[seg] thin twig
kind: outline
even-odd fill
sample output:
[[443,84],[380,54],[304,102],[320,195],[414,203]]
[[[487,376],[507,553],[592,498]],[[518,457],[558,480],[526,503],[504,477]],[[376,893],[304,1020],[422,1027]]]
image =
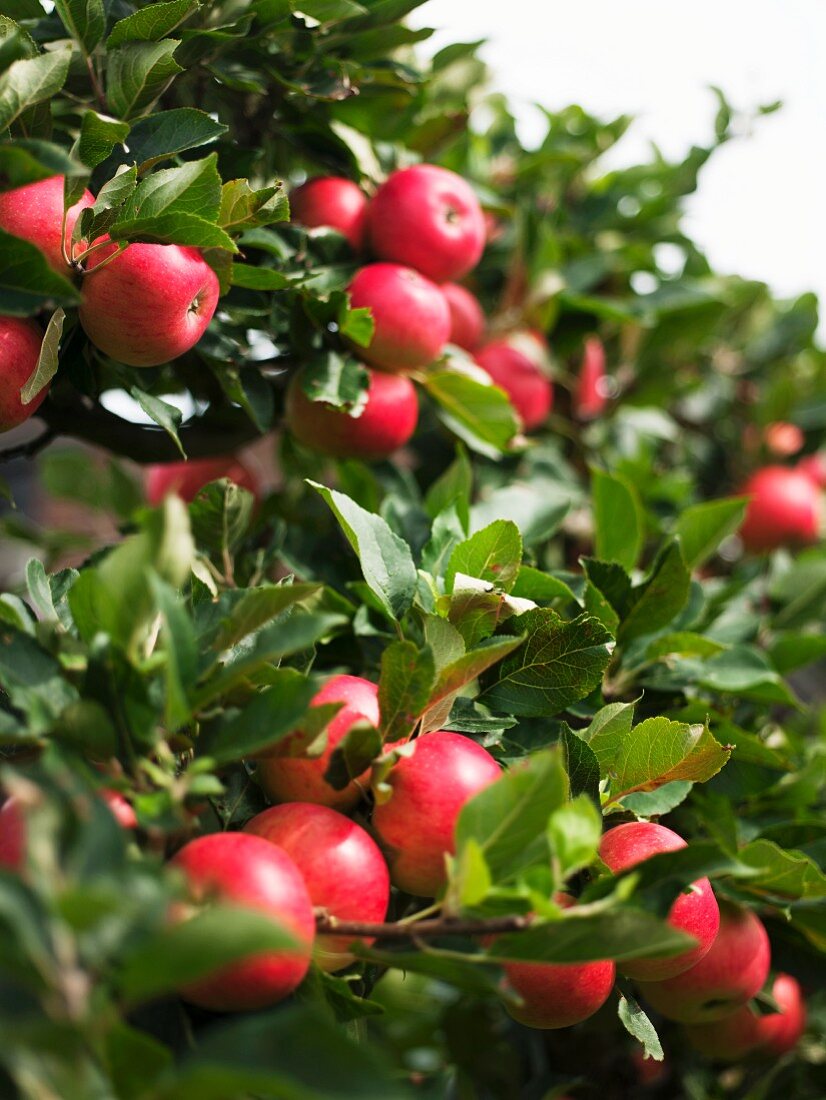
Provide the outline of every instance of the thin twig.
[[524,930],[531,924],[531,916],[519,915],[486,919],[461,919],[445,916],[412,923],[380,923],[339,920],[322,909],[316,911],[316,931],[320,934],[333,934],[386,940],[421,939],[449,935],[460,935],[483,936]]

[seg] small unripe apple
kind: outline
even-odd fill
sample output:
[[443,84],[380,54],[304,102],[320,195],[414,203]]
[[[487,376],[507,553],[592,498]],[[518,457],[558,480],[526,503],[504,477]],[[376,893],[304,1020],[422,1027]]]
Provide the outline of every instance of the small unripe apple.
[[187,461],[152,465],[146,471],[145,483],[148,502],[153,506],[157,505],[168,495],[173,493],[190,503],[202,487],[213,481],[226,478],[255,495],[257,500],[261,494],[256,477],[241,460],[232,455],[214,458],[191,459]]
[[378,190],[368,208],[368,234],[376,255],[382,259],[408,265],[439,284],[459,279],[477,264],[484,248],[486,229],[482,209],[472,189],[464,179],[448,169],[428,164],[421,164],[395,171]]
[[390,797],[376,806],[373,816],[373,825],[388,858],[393,883],[410,894],[432,898],[446,882],[445,856],[455,851],[454,830],[461,809],[470,798],[499,778],[501,772],[496,761],[485,749],[469,738],[460,734],[438,731],[417,737],[411,755],[401,759],[393,766],[385,780],[392,790]]
[[603,412],[607,404],[606,375],[606,361],[604,347],[598,336],[592,336],[585,339],[583,356],[575,391],[573,395],[573,413],[578,420],[590,420],[599,417]]
[[[386,863],[376,843],[362,827],[340,813],[326,806],[301,802],[292,802],[267,809],[250,820],[244,829],[277,845],[292,858],[305,881],[313,906],[326,909],[331,916],[340,920],[382,922],[386,916],[390,893],[390,880]],[[354,960],[348,949],[359,939],[330,935],[316,936],[314,955],[321,968],[331,973],[349,965]]]
[[339,702],[344,704],[326,728],[326,746],[318,756],[308,756],[300,746],[302,732],[298,730],[279,741],[259,762],[257,773],[262,787],[270,797],[280,802],[308,802],[344,810],[354,807],[361,797],[369,779],[369,770],[341,790],[336,790],[325,781],[324,776],[334,750],[353,725],[363,720],[377,727],[380,720],[377,685],[365,679],[348,675],[332,676],[313,699],[312,706]]
[[[29,241],[43,252],[50,266],[60,274],[67,275],[70,270],[64,258],[61,240],[61,229],[64,205],[64,176],[55,176],[0,193],[0,228],[13,235]],[[74,228],[78,218],[84,209],[93,205],[95,201],[94,196],[86,189],[82,196],[67,212],[64,238],[67,255],[72,256],[71,241]]]
[[[672,927],[693,937],[698,941],[696,947],[676,955],[625,960],[619,964],[619,969],[628,976],[641,981],[661,981],[679,974],[697,964],[710,949],[718,933],[720,922],[720,914],[718,904],[708,879],[702,878],[692,884],[687,893],[681,893],[671,906],[667,921]],[[687,846],[684,839],[666,827],[650,822],[631,822],[611,828],[602,837],[599,852],[601,858],[613,873],[617,873],[632,867],[656,854],[681,849]]]
[[805,457],[798,462],[795,469],[806,476],[820,489],[826,489],[826,452],[818,452]]
[[292,191],[289,197],[291,220],[308,228],[325,227],[336,229],[345,236],[355,250],[360,250],[363,244],[368,201],[366,196],[353,181],[339,177],[319,177],[310,180]]
[[782,1012],[765,1015],[756,1015],[747,1005],[721,1020],[686,1026],[685,1030],[690,1043],[702,1054],[713,1060],[732,1062],[752,1057],[777,1058],[795,1048],[806,1027],[806,1010],[799,983],[790,975],[778,974],[771,988],[771,993]]
[[160,244],[132,243],[116,258],[100,267],[114,253],[116,246],[105,247],[90,255],[82,288],[83,300],[79,313],[82,325],[92,343],[112,359],[133,366],[156,366],[177,358],[193,347],[200,339],[210,322],[217,306],[219,287],[217,276],[196,248]]
[[357,349],[360,356],[371,365],[387,371],[404,373],[425,366],[438,357],[449,337],[451,324],[449,307],[439,287],[413,269],[398,264],[376,263],[360,268],[349,287],[352,308],[370,308],[373,317],[374,331],[369,347]]
[[768,936],[760,919],[750,910],[721,901],[719,931],[710,949],[698,963],[672,978],[657,982],[641,982],[640,988],[648,1002],[666,1018],[685,1023],[696,1023],[717,1020],[729,1015],[759,992],[768,977],[771,951]]
[[475,353],[476,362],[486,371],[496,385],[506,392],[526,431],[534,430],[545,422],[553,406],[553,386],[550,379],[538,362],[539,356],[530,354],[535,349],[539,350],[533,337],[526,337],[520,333],[518,340],[511,337],[490,342]]
[[0,316],[0,432],[7,431],[21,424],[34,414],[48,394],[49,385],[45,386],[27,405],[23,403],[20,394],[21,389],[32,375],[38,363],[42,341],[42,332],[33,321],[21,318]]
[[386,457],[409,441],[415,431],[418,420],[418,402],[414,384],[405,376],[369,371],[369,385],[366,403],[357,418],[326,403],[312,401],[304,392],[300,372],[293,376],[288,387],[285,409],[286,423],[293,435],[305,446],[337,458],[360,458],[366,460],[378,460]]
[[453,283],[446,283],[440,287],[449,307],[451,323],[449,342],[470,352],[476,351],[483,339],[486,323],[485,316],[478,300],[469,290],[459,284]]
[[820,521],[820,494],[818,488],[805,473],[784,466],[767,466],[756,472],[747,482],[742,493],[751,496],[740,531],[740,535],[747,550],[755,552],[771,550],[781,546],[812,543],[818,540]]
[[196,903],[214,900],[264,912],[296,938],[298,944],[295,949],[266,952],[226,965],[213,974],[186,987],[181,993],[191,1003],[216,1011],[248,1011],[268,1007],[283,999],[301,983],[309,967],[315,930],[315,920],[311,901],[302,876],[290,857],[278,847],[260,837],[236,832],[222,832],[196,838],[179,850],[170,862],[186,876],[190,896]]

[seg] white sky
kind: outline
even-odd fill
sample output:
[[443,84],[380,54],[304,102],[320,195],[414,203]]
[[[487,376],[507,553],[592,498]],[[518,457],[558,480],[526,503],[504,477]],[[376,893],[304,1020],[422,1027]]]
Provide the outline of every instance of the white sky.
[[691,4],[662,0],[507,0],[431,0],[412,17],[417,24],[437,27],[437,34],[422,47],[430,53],[453,41],[489,40],[480,53],[491,67],[493,88],[505,92],[514,104],[524,140],[537,140],[543,127],[531,103],[540,102],[552,109],[574,102],[603,117],[629,112],[638,119],[605,164],[633,163],[646,156],[649,141],[655,140],[667,156],[682,154],[691,144],[707,142],[717,104],[708,85],[718,85],[735,107],[745,108],[783,99],[784,109],[758,121],[751,136],[721,148],[701,174],[699,193],[687,201],[688,231],[702,244],[716,268],[767,281],[781,296],[814,288],[822,298],[821,332],[826,323],[826,0],[693,0]]

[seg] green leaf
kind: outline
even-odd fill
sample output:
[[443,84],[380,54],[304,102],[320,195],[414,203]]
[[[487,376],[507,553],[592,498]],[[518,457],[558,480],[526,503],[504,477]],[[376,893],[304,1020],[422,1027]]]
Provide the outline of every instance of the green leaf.
[[598,807],[600,804],[599,784],[600,780],[600,770],[598,758],[590,745],[564,723],[560,735],[560,744],[563,750],[566,770],[568,774],[572,798],[582,794],[587,795]]
[[440,514],[451,508],[455,509],[465,533],[469,526],[469,511],[473,485],[473,471],[464,448],[458,443],[456,459],[433,483],[428,490],[424,502],[425,510],[434,522]]
[[312,481],[307,483],[319,493],[334,513],[345,536],[358,557],[366,583],[390,618],[398,621],[410,607],[416,592],[417,582],[416,568],[408,545],[394,533],[381,517],[362,508],[343,493],[325,487]]
[[427,646],[421,649],[410,641],[397,641],[385,648],[382,654],[379,684],[380,731],[384,742],[391,743],[410,736],[426,706],[434,685],[435,669],[432,651]]
[[528,484],[513,481],[499,489],[484,495],[471,509],[471,531],[478,530],[496,519],[507,519],[513,521],[520,530],[524,546],[532,546],[546,541],[560,526],[571,506],[572,500],[571,493],[549,478],[536,477]]
[[28,404],[44,390],[57,372],[58,366],[58,356],[65,318],[65,313],[62,308],[58,308],[49,319],[36,366],[34,371],[20,391],[20,398],[23,405]]
[[544,602],[559,598],[575,602],[576,597],[570,587],[559,579],[532,566],[521,565],[511,591],[512,595],[516,597],[530,599],[537,602]]
[[139,172],[143,174],[163,160],[188,150],[210,144],[227,132],[227,126],[217,121],[204,111],[189,107],[182,107],[153,113],[134,122],[129,133],[129,160],[137,165]]
[[70,36],[74,38],[82,47],[85,54],[90,54],[103,37],[106,21],[103,0],[55,0],[55,9]]
[[573,731],[593,750],[599,763],[600,773],[604,778],[608,775],[623,743],[629,737],[632,728],[636,701],[631,703],[614,703],[601,708],[596,714],[586,729]]
[[548,822],[547,830],[554,866],[559,876],[564,880],[595,861],[602,832],[602,815],[592,799],[583,794],[553,811]]
[[178,729],[190,719],[192,712],[190,697],[190,688],[197,676],[198,658],[197,642],[191,620],[177,591],[151,573],[150,579],[155,602],[161,617],[161,637],[166,660],[165,665],[165,723],[171,731]]
[[4,260],[0,268],[0,313],[17,316],[29,316],[43,309],[77,305],[80,300],[80,293],[66,278],[51,269],[42,252],[33,244],[0,230],[0,247]]
[[16,60],[0,76],[0,133],[6,130],[27,110],[33,106],[49,99],[61,90],[67,78],[72,51],[69,47],[52,51],[30,58]]
[[[197,543],[226,559],[244,538],[249,529],[253,517],[254,499],[253,494],[226,477],[203,486],[189,506],[190,521]],[[283,597],[270,597],[274,600]]]
[[82,503],[86,507],[112,513],[122,519],[128,518],[144,502],[143,489],[124,466],[112,459],[100,468],[91,471],[87,453],[80,450],[51,448],[38,459],[39,474],[44,487],[51,496]]
[[0,682],[11,705],[24,713],[26,739],[31,739],[50,731],[66,707],[78,700],[77,690],[64,678],[58,662],[30,636],[10,630],[0,624]]
[[440,670],[436,683],[427,701],[422,720],[422,733],[441,728],[449,718],[454,701],[459,693],[495,664],[504,659],[522,644],[523,637],[509,637],[500,635],[485,642],[476,648],[457,657]]
[[97,113],[89,108],[83,115],[77,149],[78,155],[83,163],[91,169],[95,168],[110,156],[116,145],[122,145],[126,140],[130,132],[129,124]]
[[623,645],[635,637],[656,632],[670,623],[683,608],[688,600],[691,578],[683,557],[679,542],[674,541],[667,544],[658,555],[645,581],[633,590],[633,608],[622,619],[617,637],[618,643]]
[[643,547],[644,535],[644,515],[637,491],[634,485],[619,475],[612,475],[594,467],[591,471],[592,483],[592,506],[594,511],[596,556],[601,560],[617,562],[629,571],[635,567]]
[[370,378],[367,369],[351,356],[341,355],[331,349],[309,358],[301,373],[301,386],[307,396],[314,401],[321,401],[334,407],[347,410],[353,416],[360,414],[366,405]]
[[452,591],[456,574],[460,573],[492,583],[497,588],[506,592],[510,591],[519,571],[522,555],[522,540],[518,529],[514,523],[506,520],[496,520],[455,547],[450,557],[445,576],[446,591]]
[[175,76],[183,70],[171,56],[181,43],[177,40],[166,40],[158,43],[138,43],[121,46],[108,54],[106,81],[107,101],[114,114],[124,119],[130,119],[157,99]]
[[371,343],[374,333],[375,325],[371,310],[365,307],[348,309],[340,323],[340,332],[343,338],[349,339],[360,347],[365,348]]
[[351,781],[361,776],[375,758],[382,754],[382,737],[378,730],[366,721],[360,721],[353,724],[335,747],[324,775],[325,781],[336,790],[344,790]]
[[764,838],[753,841],[738,851],[737,856],[740,861],[758,873],[744,884],[747,889],[760,895],[788,899],[826,899],[826,875],[811,858],[802,852],[785,850],[775,843]]
[[464,843],[454,865],[452,877],[449,889],[452,909],[460,910],[479,905],[489,893],[493,884],[482,847],[473,837],[469,837]]
[[123,1022],[118,1022],[107,1030],[105,1038],[105,1057],[118,1097],[124,1100],[138,1100],[149,1092],[162,1074],[173,1065],[173,1055],[168,1047],[145,1032],[132,1027]]
[[108,37],[106,45],[110,50],[127,42],[137,41],[152,42],[162,39],[172,31],[191,14],[199,8],[198,0],[169,0],[169,2],[153,3],[120,20],[116,23]]
[[625,796],[621,801],[621,808],[629,811],[640,817],[649,818],[662,816],[670,812],[684,801],[694,785],[691,781],[674,780],[651,792],[639,792]]
[[646,651],[649,658],[660,659],[672,655],[710,657],[725,651],[725,646],[705,636],[686,631],[682,631],[660,637],[652,641]]
[[714,691],[754,698],[764,702],[795,703],[795,697],[761,650],[745,645],[738,645],[705,660],[698,676],[700,685]]
[[469,376],[452,370],[436,370],[427,373],[423,379],[424,387],[437,405],[437,412],[442,422],[473,450],[490,458],[495,458],[507,451],[519,428],[515,413],[503,391]]
[[706,725],[675,722],[665,717],[654,717],[646,720],[633,728],[620,743],[612,768],[611,797],[613,801],[636,791],[650,791],[674,781],[704,782],[719,772],[729,759],[731,749],[718,744]]
[[[290,280],[280,272],[268,267],[258,267],[242,263],[233,263],[230,277],[231,285],[259,291],[274,291],[283,289],[290,285]],[[336,353],[330,352],[330,356]]]
[[214,221],[218,214],[220,204],[221,182],[217,167],[217,154],[213,153],[203,159],[191,161],[179,166],[155,171],[144,178],[126,204],[115,227],[115,232],[123,222],[157,219],[166,214],[183,213]]
[[0,190],[8,190],[45,179],[55,175],[74,177],[85,176],[86,172],[85,168],[61,147],[43,140],[17,138],[13,144],[9,143],[0,146]]
[[182,421],[182,413],[177,407],[172,405],[136,386],[132,386],[129,390],[130,395],[150,418],[169,435],[184,458],[186,457],[178,435],[178,429]]
[[689,568],[693,569],[704,563],[715,551],[723,540],[738,529],[745,513],[748,498],[739,497],[709,501],[688,507],[679,516],[673,532],[680,540],[685,561]]
[[498,679],[483,691],[480,698],[486,705],[509,714],[540,717],[558,714],[571,704],[585,697],[599,685],[610,658],[612,637],[597,620],[585,614],[567,622],[550,609],[537,609],[513,619],[512,627],[528,634],[527,642],[501,664]]
[[218,221],[223,228],[235,232],[289,220],[289,205],[287,197],[280,183],[253,191],[247,179],[238,179],[223,183]]
[[245,590],[233,592],[233,601],[228,614],[222,619],[220,628],[212,643],[214,649],[223,650],[230,648],[274,619],[289,606],[307,599],[320,591],[321,585],[310,583],[293,583],[289,584],[265,584]]
[[664,1052],[656,1030],[645,1013],[635,999],[622,991],[619,998],[618,1013],[619,1018],[627,1032],[643,1046],[644,1056],[661,1063],[664,1059]]
[[121,219],[112,227],[110,234],[113,239],[127,241],[139,240],[157,243],[187,245],[203,249],[220,249],[230,252],[237,252],[237,247],[231,238],[219,227],[198,215],[182,211],[173,211],[166,214],[134,219]]

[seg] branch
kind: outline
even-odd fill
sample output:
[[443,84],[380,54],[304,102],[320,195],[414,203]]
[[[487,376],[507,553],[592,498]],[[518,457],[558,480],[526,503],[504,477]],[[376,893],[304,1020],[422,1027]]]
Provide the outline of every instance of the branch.
[[316,909],[316,930],[318,934],[336,934],[377,939],[392,940],[430,938],[447,935],[462,935],[483,936],[524,930],[531,924],[531,917],[526,915],[513,915],[505,917],[485,919],[461,919],[445,916],[406,923],[379,923],[352,921],[340,921],[323,909]]
[[0,462],[4,463],[22,457],[32,457],[47,446],[55,437],[55,432],[48,426],[38,436],[25,442],[6,449],[0,449]]

